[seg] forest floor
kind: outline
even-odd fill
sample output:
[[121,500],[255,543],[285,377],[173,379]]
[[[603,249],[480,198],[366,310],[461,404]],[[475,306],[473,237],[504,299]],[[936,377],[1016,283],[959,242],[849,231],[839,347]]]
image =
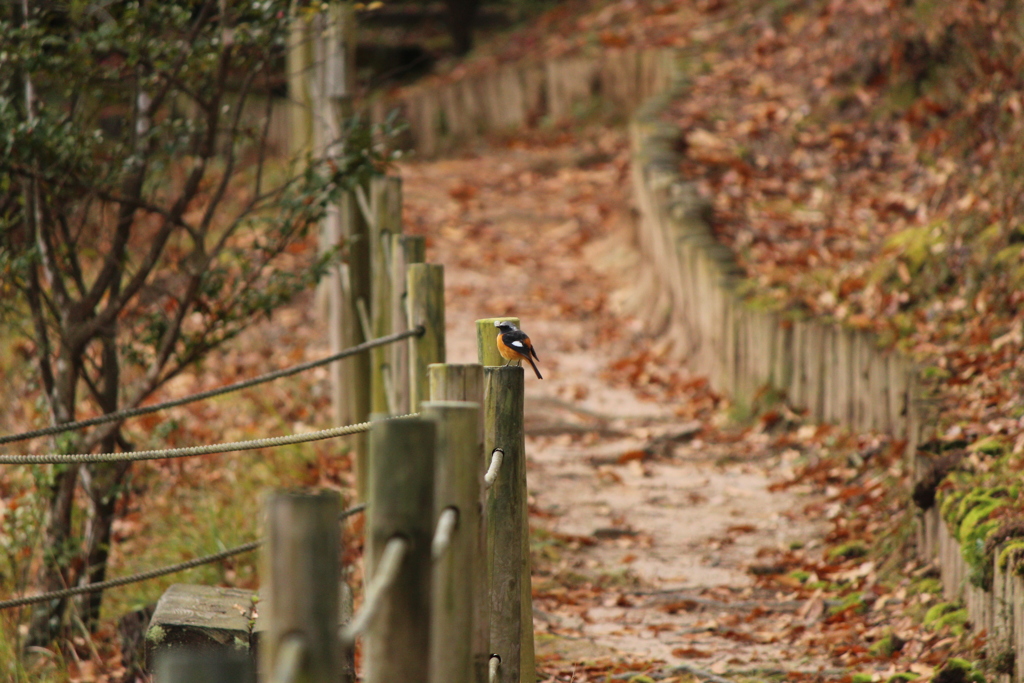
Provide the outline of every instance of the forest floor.
[[[971,632],[962,611],[944,604],[934,567],[920,565],[905,552],[914,527],[900,443],[813,424],[769,396],[753,397],[744,411],[709,390],[699,368],[687,368],[650,329],[651,275],[633,247],[628,148],[621,130],[578,129],[496,141],[445,160],[403,161],[406,230],[428,236],[428,260],[446,265],[449,361],[475,362],[475,318],[516,314],[537,345],[544,381],[527,376],[528,457],[538,671],[543,681],[668,680],[830,680],[859,683],[930,678],[952,655],[976,656],[984,635]],[[1017,155],[1014,145],[974,144],[974,137],[910,134],[962,121],[923,96],[908,108],[893,103],[892,134],[861,126],[867,104],[895,100],[877,77],[836,100],[847,119],[803,115],[807,93],[793,89],[798,74],[868,63],[855,41],[826,28],[851,13],[900,37],[899,24],[877,21],[878,2],[845,0],[808,19],[797,2],[752,12],[760,3],[601,1],[569,3],[445,77],[527,56],[566,54],[582,46],[662,45],[694,48],[695,87],[671,114],[690,145],[683,171],[717,201],[717,230],[765,285],[794,284],[792,261],[811,263],[802,250],[820,247],[801,232],[773,234],[776,213],[811,223],[876,207],[885,227],[908,231],[979,204],[1015,207],[1019,189],[1011,182],[982,183],[963,173],[953,179],[975,185],[961,197],[945,176],[918,172],[912,141],[967,140],[978,152],[977,168],[1002,168],[999,154]],[[323,486],[353,495],[350,461],[336,441],[268,451],[138,464],[129,482],[131,493],[115,527],[110,574],[120,576],[220,550],[258,536],[260,493],[274,486]],[[927,269],[911,257],[917,242],[898,248],[867,232],[885,267],[877,276],[937,311],[909,312],[901,291],[880,297],[857,249],[847,264],[824,289],[803,297],[810,312],[865,318],[857,306],[845,306],[848,293],[900,309],[897,315],[865,305],[872,325],[905,323],[929,344],[950,329],[954,340],[940,350],[967,384],[954,403],[966,411],[970,434],[999,433],[1018,446],[1020,427],[989,419],[1017,394],[990,387],[1020,348],[1020,306],[987,310],[1002,293],[948,291],[937,304]],[[326,371],[319,370],[226,398],[130,421],[128,432],[140,449],[242,439],[330,426]],[[173,382],[159,400],[196,392],[327,354],[327,345],[312,297],[304,296]],[[90,643],[78,635],[67,653],[42,653],[30,680],[117,681],[123,674],[114,623],[121,614],[154,601],[172,581],[257,587],[256,554],[107,593],[103,626]],[[41,513],[32,502],[37,483],[29,474],[6,474],[0,492],[5,511],[0,560],[6,594],[24,593],[39,546]],[[1005,86],[992,97],[986,79],[968,79],[978,97],[955,98],[989,116],[1019,109],[1018,90]],[[883,180],[927,180],[945,193],[925,212],[920,189],[866,181],[895,166]],[[996,249],[985,244],[974,250],[958,248],[948,268],[985,267]],[[0,656],[11,638],[25,614],[7,612],[0,627]],[[845,60],[815,52],[820,33],[856,56]],[[32,375],[6,346],[0,363],[11,378]],[[748,163],[739,153],[771,144],[784,149]],[[1019,226],[1014,218],[1000,238],[1019,250]],[[850,204],[844,214],[831,205],[805,207],[808,197]],[[26,425],[7,406],[2,421],[13,432]],[[835,176],[848,183],[820,194],[819,180]],[[889,46],[871,30],[861,36],[880,45],[871,56]],[[803,180],[769,162],[805,169]],[[839,220],[843,240],[857,237],[856,230]],[[983,351],[960,354],[964,337]],[[817,90],[820,78],[798,81]],[[18,392],[30,404],[35,388]],[[1005,189],[1015,202],[996,201]],[[989,186],[994,197],[973,196]]]
[[[448,159],[403,162],[397,170],[404,178],[406,231],[426,235],[429,261],[445,264],[449,362],[474,362],[476,318],[516,314],[537,345],[544,380],[527,375],[527,430],[537,665],[540,680],[560,683],[617,680],[830,680],[851,683],[929,676],[953,654],[973,653],[982,641],[942,608],[943,622],[920,626],[928,610],[943,603],[933,569],[910,560],[902,543],[913,529],[899,442],[806,423],[788,407],[757,396],[745,413],[710,391],[700,371],[668,355],[669,343],[647,330],[651,281],[632,243],[635,215],[630,196],[628,146],[622,130],[588,127],[492,143]],[[321,486],[353,496],[351,462],[334,441],[257,452],[138,464],[129,483],[132,493],[115,527],[110,574],[121,576],[228,548],[257,536],[261,494],[272,487]],[[130,431],[140,448],[242,439],[330,426],[326,371],[318,370],[219,400],[189,405],[131,422]],[[258,587],[257,556],[253,554],[108,592],[102,629],[89,640],[76,635],[71,649],[34,659],[27,680],[124,681],[115,622],[120,615],[155,600],[171,582]],[[282,309],[168,387],[162,399],[208,389],[266,370],[320,357],[328,353],[312,296],[307,296]],[[38,546],[37,517],[6,516],[9,547]],[[6,509],[29,511],[34,483],[9,477],[3,490]],[[349,561],[358,562],[359,519],[351,525]],[[11,554],[10,577],[31,575]],[[11,635],[21,617],[9,612],[2,627]],[[26,586],[8,584],[12,595]]]
[[897,673],[928,676],[962,640],[947,631],[919,628],[910,615],[937,600],[930,570],[893,553],[884,579],[866,550],[880,543],[881,528],[908,533],[906,499],[892,494],[904,474],[899,464],[900,445],[878,437],[850,435],[829,427],[806,425],[784,406],[768,406],[757,415],[741,415],[708,389],[698,369],[688,369],[664,355],[665,344],[645,333],[647,279],[634,246],[627,143],[621,131],[589,129],[500,142],[450,159],[403,163],[406,231],[427,235],[429,261],[446,265],[449,362],[475,362],[475,318],[517,315],[540,353],[543,381],[527,373],[526,425],[534,574],[533,582],[538,669],[544,681],[579,681],[655,677],[728,676],[884,680]]

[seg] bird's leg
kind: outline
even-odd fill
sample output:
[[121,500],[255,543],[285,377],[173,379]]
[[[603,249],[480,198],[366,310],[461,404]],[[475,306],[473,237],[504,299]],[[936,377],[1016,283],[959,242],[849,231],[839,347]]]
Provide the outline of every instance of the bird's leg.
[[502,367],[508,367],[508,366],[512,361],[512,359],[507,359],[507,361],[505,365]]

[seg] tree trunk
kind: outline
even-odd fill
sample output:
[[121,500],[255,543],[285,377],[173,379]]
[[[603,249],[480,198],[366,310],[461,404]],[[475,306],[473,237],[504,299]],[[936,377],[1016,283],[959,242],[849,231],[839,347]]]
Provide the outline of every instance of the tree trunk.
[[[44,556],[39,583],[42,591],[47,592],[69,587],[75,583],[75,558],[80,559],[79,545],[73,537],[72,515],[74,508],[74,496],[80,468],[77,464],[53,465],[53,482],[46,488],[49,506],[44,545]],[[58,369],[50,399],[55,423],[59,424],[73,420],[80,366],[67,354],[63,352],[56,365]],[[60,633],[67,600],[61,599],[39,604],[34,608],[27,638],[27,645],[46,646]],[[74,453],[79,438],[57,439],[57,451]]]
[[[128,462],[88,464],[85,469],[84,484],[92,505],[92,514],[86,534],[86,561],[83,580],[90,584],[105,580],[111,541],[111,532],[118,502],[124,492],[122,484],[132,464]],[[102,373],[102,385],[97,398],[104,413],[117,412],[120,381],[116,322],[104,329],[101,341],[103,350]],[[78,602],[78,607],[83,620],[92,631],[98,626],[103,594],[99,591],[83,595]],[[134,450],[132,446],[121,439],[118,429],[100,443],[100,452],[114,452],[119,443],[124,451]],[[115,293],[120,291],[120,276],[111,286]]]
[[[87,466],[86,486],[93,508],[86,534],[87,550],[85,570],[85,582],[91,584],[105,580],[107,564],[110,549],[112,524],[116,517],[117,504],[123,493],[122,484],[130,468],[131,463],[100,463]],[[83,595],[78,607],[83,620],[93,631],[98,625],[103,592],[94,592]]]
[[449,32],[455,54],[461,56],[466,54],[473,48],[473,28],[480,0],[446,0]]
[[[73,568],[76,547],[72,542],[72,515],[74,494],[79,474],[79,464],[66,465],[55,465],[54,482],[49,488],[49,517],[45,534],[44,558],[40,582],[41,590],[45,592],[63,589],[74,583]],[[67,600],[59,599],[37,605],[34,609],[27,638],[27,645],[47,646],[60,632]]]

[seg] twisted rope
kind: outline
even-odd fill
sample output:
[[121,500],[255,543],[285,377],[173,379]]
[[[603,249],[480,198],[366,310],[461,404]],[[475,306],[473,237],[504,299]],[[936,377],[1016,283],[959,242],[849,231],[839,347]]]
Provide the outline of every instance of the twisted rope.
[[0,444],[8,443],[75,430],[104,423],[122,420],[210,398],[237,391],[328,364],[335,361],[381,346],[425,333],[425,328],[421,325],[413,329],[374,339],[323,358],[268,373],[232,384],[160,403],[132,408],[77,421],[64,423],[17,434],[0,436]]
[[389,540],[383,550],[374,575],[366,589],[364,601],[360,609],[354,616],[340,631],[340,638],[346,646],[354,645],[356,638],[366,630],[381,607],[384,595],[397,578],[402,561],[409,546],[408,541],[400,537],[394,537]]
[[495,448],[492,452],[492,458],[488,468],[484,476],[484,484],[486,489],[491,488],[496,480],[503,460],[504,452],[502,448]]
[[435,562],[445,553],[450,546],[458,522],[459,514],[456,508],[449,507],[443,510],[439,516],[432,541],[431,550],[432,558]]
[[[81,594],[102,591],[106,589],[143,581],[182,571],[213,562],[256,549],[263,543],[265,539],[258,539],[247,543],[215,553],[165,567],[96,583],[39,594],[0,601],[0,610],[70,597]],[[360,504],[346,510],[339,515],[339,521],[365,510],[366,504]]]
[[[0,465],[5,464],[27,465],[36,464],[56,464],[136,461],[183,457],[275,447],[323,440],[368,431],[373,422],[361,422],[356,424],[310,432],[251,440],[198,446],[116,453],[54,454],[0,454]],[[418,412],[405,415],[383,418],[389,420],[418,416]]]

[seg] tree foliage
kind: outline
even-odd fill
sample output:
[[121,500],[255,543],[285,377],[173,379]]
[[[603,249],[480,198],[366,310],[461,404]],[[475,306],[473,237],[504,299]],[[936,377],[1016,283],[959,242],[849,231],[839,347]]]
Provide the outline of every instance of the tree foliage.
[[[272,148],[273,92],[281,86],[289,4],[283,0],[238,3],[213,0],[111,2],[73,0],[60,4],[4,4],[0,9],[0,70],[10,75],[0,89],[0,325],[27,338],[53,423],[139,405],[179,372],[319,280],[338,253],[314,249],[309,239],[330,203],[344,190],[367,180],[387,163],[386,128],[350,121],[332,157],[285,160]],[[113,516],[127,467],[119,465],[56,468],[40,484],[49,500],[43,589],[103,579]],[[57,441],[62,451],[134,448],[118,422]],[[33,641],[46,640],[56,632],[62,605],[48,605],[33,623]],[[74,528],[74,490],[82,483],[92,504],[83,528]],[[88,608],[95,618],[98,600]]]

